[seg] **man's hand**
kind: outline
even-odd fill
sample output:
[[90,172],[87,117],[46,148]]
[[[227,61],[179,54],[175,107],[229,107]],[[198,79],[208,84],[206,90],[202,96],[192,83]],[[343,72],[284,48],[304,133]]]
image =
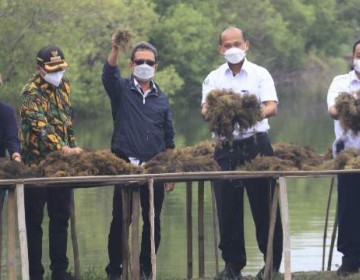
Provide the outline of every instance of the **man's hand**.
[[124,51],[126,51],[127,46],[128,47],[130,40],[132,37],[132,33],[129,29],[121,27],[117,28],[112,36],[112,47],[118,50],[119,50],[119,48]]
[[14,161],[21,162],[21,155],[18,153],[16,152],[11,155],[11,159]]
[[76,147],[72,148],[68,146],[63,146],[61,150],[63,152],[68,155],[79,154],[84,150],[79,147]]
[[164,184],[165,192],[166,192],[168,193],[173,191],[175,187],[175,183],[173,182],[167,182],[165,183]]
[[201,114],[206,122],[208,120],[208,116],[207,112],[208,108],[208,104],[206,102],[202,104],[201,113]]

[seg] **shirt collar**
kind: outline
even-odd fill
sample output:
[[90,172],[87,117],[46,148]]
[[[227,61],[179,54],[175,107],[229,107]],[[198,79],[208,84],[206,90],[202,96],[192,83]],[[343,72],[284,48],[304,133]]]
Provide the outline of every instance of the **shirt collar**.
[[[150,93],[154,93],[157,94],[158,92],[158,90],[154,82],[153,81],[152,79],[150,82],[150,88],[148,92]],[[132,77],[135,88],[140,92],[142,92],[140,85],[134,76]]]
[[[245,56],[244,61],[244,62],[241,68],[239,73],[237,74],[240,74],[242,72],[248,73],[249,66],[249,62],[247,60]],[[232,76],[232,71],[229,66],[227,62],[224,65],[225,73],[227,74],[231,74]]]
[[350,81],[353,82],[360,82],[360,80],[357,75],[356,76],[355,70],[351,70],[353,71],[350,71]]

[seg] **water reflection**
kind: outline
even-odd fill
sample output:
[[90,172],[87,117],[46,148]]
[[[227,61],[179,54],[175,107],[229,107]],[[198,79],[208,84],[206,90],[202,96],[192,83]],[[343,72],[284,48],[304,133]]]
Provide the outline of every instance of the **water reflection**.
[[[322,179],[288,179],[288,190],[291,236],[291,261],[292,271],[300,271],[321,270],[322,262],[322,243],[325,213],[330,183],[329,177]],[[317,95],[305,97],[299,94],[281,98],[278,116],[270,121],[271,129],[270,135],[273,142],[289,142],[313,147],[320,153],[324,152],[333,140],[332,121],[327,117],[325,101]],[[99,270],[103,270],[108,261],[107,252],[107,237],[110,224],[112,207],[112,186],[97,188],[75,190],[78,238],[80,248],[82,271],[94,267]],[[161,276],[186,277],[186,196],[184,184],[177,184],[176,191],[166,195],[162,217],[162,241],[157,258],[158,272]],[[80,121],[75,122],[79,145],[85,148],[94,149],[109,148],[112,129],[111,113],[105,121],[104,119]],[[177,146],[190,145],[210,137],[205,124],[196,110],[183,114],[176,114],[175,125],[177,133]],[[256,243],[253,221],[246,196],[244,196],[246,245],[248,261],[243,274],[255,274],[263,265],[263,260]],[[211,194],[209,185],[205,190],[205,267],[206,275],[212,277],[215,273],[214,243],[213,239]],[[194,276],[198,275],[197,252],[197,187],[193,191],[193,227]],[[49,266],[47,228],[44,226],[44,263],[47,270]],[[334,190],[329,233],[328,232],[327,252],[329,249],[331,229],[333,221],[336,196],[336,191]],[[332,270],[340,263],[340,255],[335,248]],[[69,242],[69,252],[71,252],[71,242]],[[224,265],[220,259],[220,269]],[[43,225],[47,225],[46,217]]]

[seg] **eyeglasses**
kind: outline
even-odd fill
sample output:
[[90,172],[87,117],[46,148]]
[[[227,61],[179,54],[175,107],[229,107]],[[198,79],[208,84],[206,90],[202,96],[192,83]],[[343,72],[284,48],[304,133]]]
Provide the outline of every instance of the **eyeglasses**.
[[143,59],[139,59],[137,60],[133,60],[133,64],[134,63],[137,65],[141,65],[145,63],[150,66],[154,66],[156,63],[156,62],[152,60]]

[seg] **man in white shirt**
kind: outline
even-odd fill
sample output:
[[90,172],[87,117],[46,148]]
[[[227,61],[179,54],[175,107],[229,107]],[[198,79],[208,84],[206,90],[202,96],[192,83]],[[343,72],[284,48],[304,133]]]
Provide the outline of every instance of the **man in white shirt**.
[[[337,247],[339,252],[343,253],[342,264],[336,273],[340,276],[346,276],[359,271],[360,263],[360,221],[359,217],[360,211],[360,173],[352,173],[348,174],[338,174],[338,218],[339,222],[338,239]],[[355,93],[360,90],[360,39],[353,46],[353,70],[346,74],[337,76],[333,80],[328,91],[327,98],[328,111],[330,116],[334,119],[334,127],[336,139],[333,146],[333,151],[335,155],[343,149],[353,148],[360,149],[360,134],[355,134],[350,130],[346,131],[342,128],[338,119],[338,113],[335,107],[336,98],[341,92]]]
[[[273,152],[268,133],[269,127],[268,118],[276,115],[278,100],[273,80],[270,74],[266,69],[248,61],[245,57],[249,47],[249,43],[240,29],[233,27],[229,27],[222,32],[219,39],[218,51],[220,55],[224,55],[226,62],[207,76],[203,83],[202,94],[202,115],[206,118],[208,106],[206,102],[207,95],[213,90],[230,90],[238,94],[248,93],[256,95],[261,104],[262,120],[246,131],[234,130],[232,144],[225,143],[216,147],[214,154],[215,159],[223,171],[233,170],[259,155],[271,156]],[[258,245],[265,259],[266,255],[269,225],[269,200],[274,190],[274,180],[266,178],[255,178],[257,179],[237,180],[218,180],[214,182],[214,187],[217,205],[220,231],[220,242],[219,247],[222,251],[222,256],[225,262],[225,269],[217,275],[214,279],[241,279],[241,271],[246,264],[246,254],[244,238],[243,203],[243,193],[245,188],[247,192],[256,229],[256,234]],[[273,263],[273,271],[279,271],[282,255],[282,229],[280,217],[278,212],[275,229]],[[264,267],[257,274],[257,279],[263,279]]]

